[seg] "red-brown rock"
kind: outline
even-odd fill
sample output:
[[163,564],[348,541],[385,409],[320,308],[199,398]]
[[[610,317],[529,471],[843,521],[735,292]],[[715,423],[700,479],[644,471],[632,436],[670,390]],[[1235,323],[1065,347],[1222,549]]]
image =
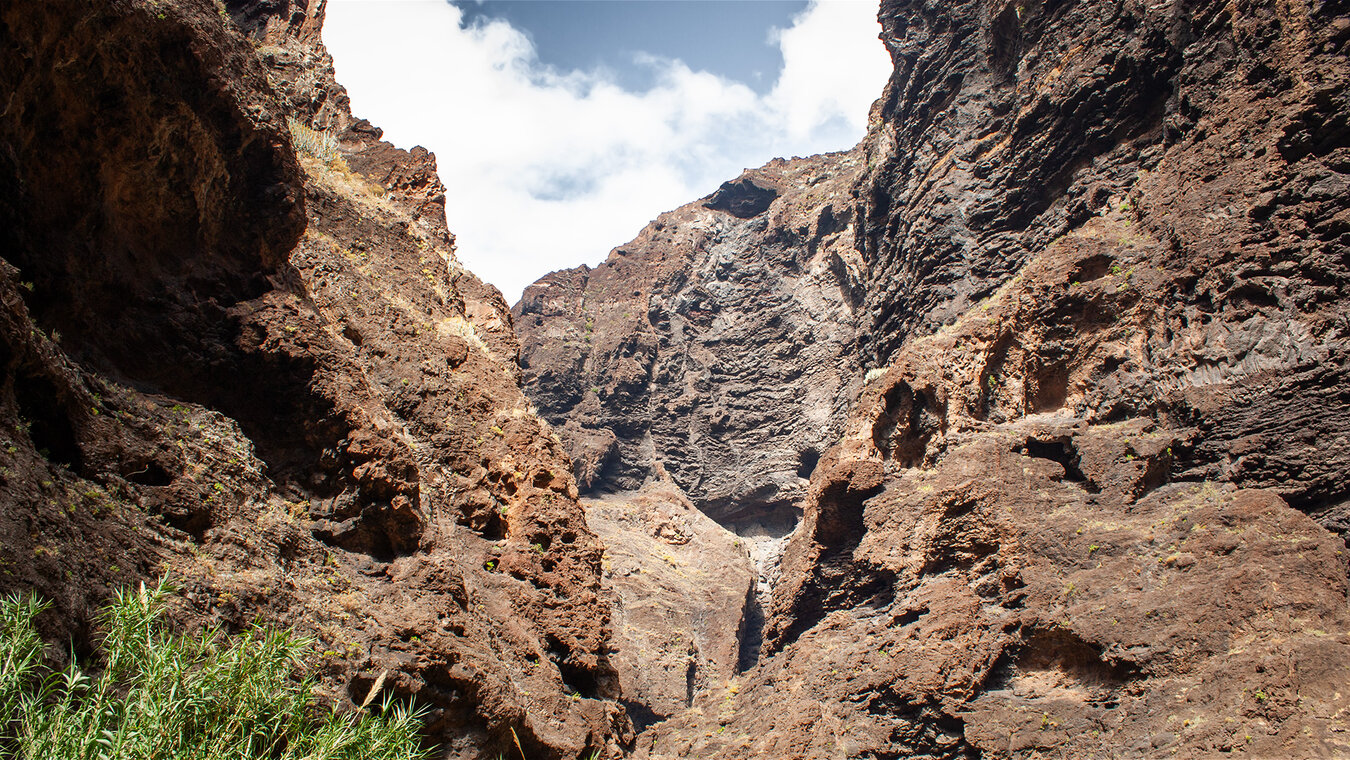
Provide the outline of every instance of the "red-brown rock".
[[[184,589],[172,616],[179,625],[273,623],[313,637],[323,691],[339,704],[363,703],[373,684],[431,709],[427,735],[450,757],[479,757],[524,747],[531,757],[613,756],[631,735],[610,657],[609,603],[601,586],[601,545],[586,526],[567,458],[518,388],[517,344],[502,296],[457,265],[432,156],[379,142],[379,130],[352,118],[319,39],[323,2],[60,1],[8,3],[0,13],[0,85],[9,96],[0,119],[0,207],[4,263],[0,265],[0,589],[36,591],[56,603],[44,629],[58,643],[73,635],[83,651],[89,613],[115,587],[169,573]],[[339,137],[332,157],[293,150],[292,123]]]

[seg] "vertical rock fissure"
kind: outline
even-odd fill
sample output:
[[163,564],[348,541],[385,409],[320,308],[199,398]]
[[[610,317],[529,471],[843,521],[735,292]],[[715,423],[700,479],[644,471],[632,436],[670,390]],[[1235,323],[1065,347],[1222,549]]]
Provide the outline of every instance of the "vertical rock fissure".
[[800,512],[794,509],[790,517],[746,524],[734,524],[725,527],[745,549],[751,562],[754,575],[750,590],[747,594],[741,628],[738,632],[739,650],[737,673],[747,672],[758,663],[764,637],[765,615],[780,574],[782,557],[788,540],[800,523]]
[[757,574],[753,585],[747,593],[741,623],[737,636],[738,644],[737,673],[745,673],[754,667],[758,662],[763,640],[764,622],[764,605],[761,600],[762,574]]

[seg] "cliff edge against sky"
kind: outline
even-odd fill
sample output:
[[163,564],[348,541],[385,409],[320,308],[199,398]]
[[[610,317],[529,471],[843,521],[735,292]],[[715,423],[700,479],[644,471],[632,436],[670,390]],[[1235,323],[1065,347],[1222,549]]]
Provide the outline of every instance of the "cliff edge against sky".
[[327,701],[356,710],[373,690],[430,708],[425,734],[447,758],[830,758],[1345,757],[1350,641],[1345,532],[1350,529],[1350,63],[1350,7],[1343,2],[882,2],[879,16],[895,68],[860,146],[840,153],[771,162],[658,219],[600,266],[550,274],[514,308],[457,262],[433,155],[382,143],[380,129],[353,116],[321,42],[324,0],[17,0],[0,11],[0,591],[37,592],[55,603],[41,622],[46,639],[86,658],[92,611],[116,588],[168,575],[183,587],[170,613],[176,627],[288,625],[316,641],[308,664]]

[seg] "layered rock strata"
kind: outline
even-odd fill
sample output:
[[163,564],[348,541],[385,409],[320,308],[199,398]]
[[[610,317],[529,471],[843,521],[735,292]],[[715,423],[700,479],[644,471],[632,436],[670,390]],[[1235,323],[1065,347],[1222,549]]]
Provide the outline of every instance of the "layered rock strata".
[[184,587],[173,617],[179,626],[285,624],[315,639],[319,676],[331,700],[361,704],[374,686],[430,709],[427,735],[447,757],[478,757],[522,749],[532,757],[613,756],[630,734],[610,656],[609,604],[601,588],[601,545],[585,522],[566,454],[518,391],[517,343],[501,295],[459,267],[443,220],[443,193],[431,154],[381,144],[378,130],[352,118],[319,39],[323,1],[119,0],[99,3],[60,1],[7,3],[0,12],[0,251],[0,538],[0,589],[36,591],[56,603],[43,628],[55,643],[72,636],[84,652],[91,611],[114,588],[167,573]]
[[852,410],[842,442],[822,457],[770,611],[763,658],[735,696],[707,700],[640,737],[639,757],[1204,757],[1220,753],[1267,757],[1345,756],[1347,652],[1345,543],[1321,525],[1341,529],[1345,502],[1347,242],[1347,113],[1346,8],[1334,3],[991,4],[890,1],[882,4],[883,39],[897,65],[864,148],[870,169],[856,189],[866,271],[864,363],[878,367]]
[[849,189],[863,167],[857,152],[776,161],[723,185],[715,194],[661,216],[597,268],[581,267],[551,274],[528,288],[514,310],[521,341],[525,391],[565,441],[583,491],[631,490],[668,477],[704,512],[724,524],[767,526],[781,533],[794,524],[805,483],[821,453],[837,439],[848,404],[858,390],[860,370],[854,360],[855,312],[863,297],[861,263],[853,244],[855,220]]
[[[521,339],[524,388],[545,418],[551,420],[571,455],[580,487],[599,496],[588,509],[588,519],[607,544],[620,653],[614,658],[625,699],[639,727],[670,716],[709,695],[726,695],[757,658],[769,593],[785,536],[797,522],[807,481],[822,452],[837,440],[847,407],[862,383],[853,345],[864,273],[855,247],[851,189],[863,169],[857,152],[772,162],[722,185],[716,192],[659,218],[597,268],[581,267],[551,274],[528,288],[513,312]],[[663,546],[660,530],[674,521],[681,525],[679,547]]]
[[[427,731],[446,757],[613,757],[944,758],[1345,756],[1349,646],[1346,575],[1347,475],[1350,206],[1350,9],[1342,2],[1025,3],[885,1],[879,15],[896,68],[863,145],[848,153],[771,163],[658,220],[600,267],[554,274],[528,291],[513,318],[497,293],[457,266],[431,154],[396,149],[351,114],[320,41],[323,1],[59,0],[0,10],[0,591],[35,590],[55,602],[43,633],[86,653],[89,614],[112,588],[169,573],[184,585],[176,625],[284,623],[312,636],[327,697],[352,708],[376,688],[432,708]],[[779,567],[773,554],[801,511]],[[764,570],[779,573],[769,601]]]

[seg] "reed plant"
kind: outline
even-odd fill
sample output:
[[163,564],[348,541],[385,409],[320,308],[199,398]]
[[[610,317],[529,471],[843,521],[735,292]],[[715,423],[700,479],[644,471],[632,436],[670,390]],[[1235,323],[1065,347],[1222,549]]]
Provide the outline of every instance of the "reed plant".
[[429,756],[419,735],[421,712],[384,700],[372,713],[365,710],[342,713],[318,704],[312,679],[298,677],[311,643],[285,631],[259,626],[231,637],[216,629],[189,636],[169,633],[164,620],[165,600],[173,589],[164,580],[154,587],[117,593],[101,616],[102,639],[89,673],[74,662],[63,668],[47,667],[43,643],[33,623],[46,606],[32,597],[0,596],[0,758],[20,760],[415,760]]

